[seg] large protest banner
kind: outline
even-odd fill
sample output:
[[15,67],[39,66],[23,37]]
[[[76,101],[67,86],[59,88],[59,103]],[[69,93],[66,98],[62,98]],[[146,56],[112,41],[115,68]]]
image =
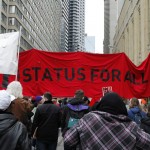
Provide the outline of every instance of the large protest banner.
[[47,91],[51,92],[53,96],[62,97],[70,97],[74,96],[74,92],[78,89],[82,89],[85,91],[85,95],[89,97],[100,97],[110,90],[119,93],[122,97],[127,98],[135,97],[139,98],[144,97],[150,97],[150,85],[149,81],[150,77],[150,54],[147,58],[139,67],[135,66],[124,53],[114,54],[95,54],[83,52],[49,52],[32,49],[25,52],[20,53],[19,62],[19,69],[18,80],[22,83],[24,95],[38,95],[42,94]]

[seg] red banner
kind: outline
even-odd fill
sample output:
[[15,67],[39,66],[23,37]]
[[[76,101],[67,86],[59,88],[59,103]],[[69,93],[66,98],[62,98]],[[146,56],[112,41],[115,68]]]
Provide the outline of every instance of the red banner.
[[62,97],[70,97],[74,96],[74,92],[78,89],[82,89],[85,91],[85,95],[89,97],[100,97],[109,91],[113,91],[119,93],[122,97],[126,98],[135,97],[139,98],[144,97],[150,97],[150,85],[149,81],[150,77],[150,62],[149,64],[150,54],[147,58],[140,66],[136,67],[129,59],[124,53],[114,54],[95,54],[83,52],[47,52],[33,49],[25,52],[20,53],[19,62],[19,71],[18,80],[22,83],[24,95],[38,95],[42,94],[47,91],[51,92],[53,96]]

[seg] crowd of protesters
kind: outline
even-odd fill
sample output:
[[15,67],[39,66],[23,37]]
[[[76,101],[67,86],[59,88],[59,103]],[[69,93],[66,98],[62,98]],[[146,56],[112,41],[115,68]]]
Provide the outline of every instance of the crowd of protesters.
[[56,150],[59,136],[59,127],[61,130],[64,142],[64,150],[112,150],[132,150],[137,149],[146,150],[150,150],[150,104],[148,105],[146,101],[142,100],[141,104],[137,98],[132,98],[127,105],[126,105],[121,97],[117,93],[111,92],[106,94],[90,108],[89,105],[90,102],[88,97],[86,97],[83,90],[76,90],[72,99],[65,98],[58,101],[52,97],[52,93],[44,91],[43,95],[38,95],[33,98],[23,96],[22,91],[23,91],[22,86],[19,81],[13,81],[8,85],[6,90],[0,90],[0,150],[30,150],[33,148],[37,150]]

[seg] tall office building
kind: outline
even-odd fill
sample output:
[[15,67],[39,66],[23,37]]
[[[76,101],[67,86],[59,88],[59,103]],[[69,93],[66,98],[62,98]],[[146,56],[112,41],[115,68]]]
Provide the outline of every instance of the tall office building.
[[17,31],[21,28],[19,27],[22,26],[21,44],[20,51],[27,50],[32,48],[36,48],[41,50],[58,51],[60,50],[61,36],[60,28],[61,24],[62,10],[62,4],[61,0],[43,0],[45,1],[37,0],[0,0],[0,33],[3,33]]
[[61,26],[61,51],[68,51],[68,25],[69,11],[69,0],[63,0],[62,3],[62,11]]
[[117,22],[118,13],[117,2],[116,0],[104,0],[104,36],[103,49],[104,53],[112,53],[112,50],[114,46],[113,42],[113,38],[115,33],[115,29]]
[[68,36],[68,51],[75,51],[79,50],[84,51],[84,41],[85,19],[85,0],[69,0],[69,16],[68,25],[69,29]]

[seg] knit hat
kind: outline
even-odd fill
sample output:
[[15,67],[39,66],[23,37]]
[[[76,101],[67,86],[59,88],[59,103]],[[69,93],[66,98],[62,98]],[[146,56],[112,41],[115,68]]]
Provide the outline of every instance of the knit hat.
[[11,103],[15,98],[14,96],[9,94],[6,90],[0,90],[0,110],[4,110],[3,111],[7,109],[10,105]]
[[35,99],[36,104],[37,103],[41,101],[42,100],[42,96],[36,96]]

